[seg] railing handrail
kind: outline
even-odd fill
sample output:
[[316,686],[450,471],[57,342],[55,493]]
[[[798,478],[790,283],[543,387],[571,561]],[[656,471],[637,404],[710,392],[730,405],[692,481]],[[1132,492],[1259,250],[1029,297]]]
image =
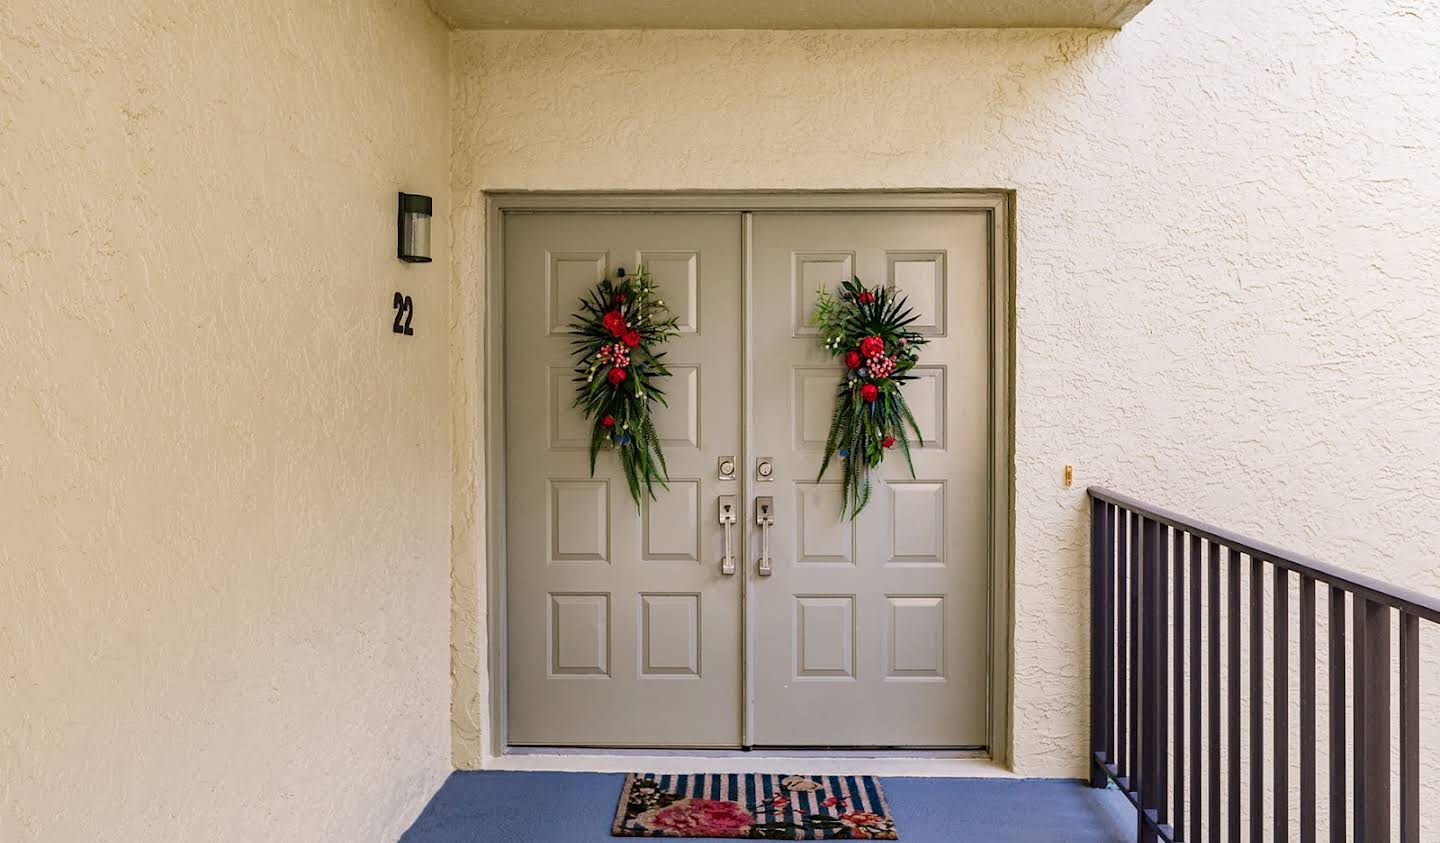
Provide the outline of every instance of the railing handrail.
[[1306,556],[1193,519],[1098,486],[1089,486],[1086,493],[1092,498],[1112,504],[1149,519],[1226,546],[1245,554],[1262,559],[1282,568],[1312,577],[1318,581],[1347,590],[1434,623],[1440,623],[1440,599],[1341,568]]

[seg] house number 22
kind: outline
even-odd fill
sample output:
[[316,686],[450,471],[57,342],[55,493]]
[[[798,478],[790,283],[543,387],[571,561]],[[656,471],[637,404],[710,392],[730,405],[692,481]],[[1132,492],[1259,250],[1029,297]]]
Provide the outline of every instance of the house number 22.
[[393,332],[406,335],[413,335],[414,331],[410,324],[414,314],[414,304],[412,298],[397,291],[394,295],[393,302],[393,307],[396,311],[392,328]]

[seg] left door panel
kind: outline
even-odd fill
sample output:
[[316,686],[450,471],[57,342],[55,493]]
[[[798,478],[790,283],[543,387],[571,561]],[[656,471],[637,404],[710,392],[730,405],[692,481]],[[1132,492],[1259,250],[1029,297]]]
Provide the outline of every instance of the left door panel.
[[[508,740],[511,745],[622,747],[735,747],[741,740],[741,615],[739,578],[721,574],[722,533],[717,518],[717,496],[741,494],[736,481],[717,480],[718,458],[741,455],[741,217],[737,214],[663,213],[539,213],[507,215],[504,238]],[[664,385],[670,407],[652,404],[669,468],[670,486],[636,509],[614,454],[602,452],[591,478],[588,459],[589,425],[572,404],[575,391],[568,325],[582,295],[621,266],[632,272],[641,262],[649,268],[682,333],[664,349],[672,375]]]

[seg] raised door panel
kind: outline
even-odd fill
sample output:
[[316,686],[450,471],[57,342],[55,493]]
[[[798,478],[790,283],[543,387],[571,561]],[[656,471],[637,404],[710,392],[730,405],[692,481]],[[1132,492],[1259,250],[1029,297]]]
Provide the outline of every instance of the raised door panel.
[[[817,335],[817,330],[809,323],[819,288],[832,289],[843,281],[852,277],[854,270],[854,253],[845,251],[795,251],[790,256],[790,299],[788,308],[792,335],[797,337]],[[772,307],[775,302],[766,302]]]
[[[914,378],[902,387],[903,394],[919,429],[921,440],[918,447],[932,449],[944,449],[947,424],[946,376],[948,367],[943,364],[919,363],[909,372]],[[935,350],[929,350],[921,359],[929,359]],[[913,435],[913,431],[907,430],[907,435]]]
[[694,250],[641,250],[637,255],[637,263],[642,264],[649,270],[661,293],[661,300],[677,320],[677,329],[682,333],[695,333],[699,331],[701,304],[700,252]]
[[886,678],[890,680],[925,680],[938,681],[945,679],[945,599],[943,595],[925,596],[890,596],[886,600],[888,613]]
[[608,594],[551,594],[548,616],[550,635],[550,675],[589,676],[609,676],[611,630]]
[[903,251],[887,253],[887,286],[905,296],[916,317],[910,327],[922,335],[944,336],[946,332],[946,253],[942,251]]
[[794,659],[793,677],[797,681],[826,680],[849,680],[854,678],[854,646],[855,642],[854,597],[850,595],[797,595],[795,599],[791,643]]
[[549,505],[547,514],[551,544],[550,561],[555,562],[608,562],[610,540],[609,483],[605,480],[567,480],[551,480]]
[[836,525],[834,515],[839,510],[842,500],[840,483],[827,481],[822,483],[798,482],[794,484],[795,495],[794,524],[796,554],[794,558],[797,565],[835,564],[854,565],[854,529],[848,525]]
[[888,531],[891,548],[887,562],[894,565],[943,565],[945,556],[946,483],[942,481],[896,480],[884,483],[884,492],[879,503],[888,508]]
[[603,250],[547,250],[545,254],[545,288],[548,323],[547,334],[563,336],[569,332],[573,314],[580,300],[586,297],[597,280],[609,274],[609,254]]
[[673,561],[695,563],[700,562],[701,516],[700,512],[702,483],[699,479],[681,479],[672,477],[668,490],[659,493],[654,499],[646,500],[642,507],[644,546],[643,558],[648,561]]
[[641,594],[642,651],[640,655],[641,675],[649,677],[700,677],[701,649],[700,606],[701,596],[697,594]]
[[583,416],[574,411],[573,404],[575,391],[574,372],[569,363],[557,363],[546,366],[546,376],[549,382],[549,389],[546,396],[545,417],[548,428],[550,450],[588,450],[591,431]]
[[698,448],[702,444],[701,433],[702,420],[700,372],[700,365],[670,365],[669,370],[671,375],[664,387],[666,403],[654,405],[653,415],[656,432],[665,448],[675,447]]

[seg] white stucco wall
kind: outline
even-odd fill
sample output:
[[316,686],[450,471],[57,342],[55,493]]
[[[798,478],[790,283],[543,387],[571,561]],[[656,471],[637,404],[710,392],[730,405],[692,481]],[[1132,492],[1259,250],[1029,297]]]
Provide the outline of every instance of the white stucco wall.
[[[100,4],[70,0],[0,1],[0,463],[0,841],[394,841],[448,771],[449,440],[448,423],[448,31],[421,0],[157,0]],[[427,192],[437,198],[436,265],[410,268],[394,258],[395,191]],[[416,298],[415,337],[391,334],[390,294],[400,288]]]
[[[1087,484],[1100,484],[1414,588],[1440,593],[1440,514],[1432,478],[1440,473],[1440,146],[1440,5],[1432,0],[1156,1],[1123,31],[455,33],[454,42],[455,353],[452,357],[455,529],[455,758],[460,767],[479,764],[486,722],[483,520],[479,349],[485,288],[482,190],[995,187],[1017,190],[1016,575],[1014,761],[1026,775],[1079,775],[1087,744]],[[1060,482],[1067,462],[1078,469],[1073,489]]]

